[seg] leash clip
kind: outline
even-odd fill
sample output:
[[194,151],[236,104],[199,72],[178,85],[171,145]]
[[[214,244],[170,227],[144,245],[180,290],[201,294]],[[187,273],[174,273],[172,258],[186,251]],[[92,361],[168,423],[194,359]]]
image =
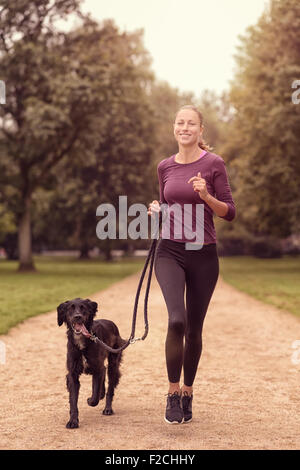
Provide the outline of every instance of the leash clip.
[[141,338],[133,338],[129,340],[130,344],[134,344],[134,343],[143,339],[144,338],[139,337]]
[[93,334],[91,334],[89,338],[91,340],[94,342],[98,342],[97,341],[98,338]]

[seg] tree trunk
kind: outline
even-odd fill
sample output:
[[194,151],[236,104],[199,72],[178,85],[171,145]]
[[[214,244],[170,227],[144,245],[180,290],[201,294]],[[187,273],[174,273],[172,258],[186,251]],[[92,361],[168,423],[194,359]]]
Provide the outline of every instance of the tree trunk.
[[31,222],[31,217],[30,213],[31,205],[31,196],[27,196],[24,201],[24,210],[20,222],[18,236],[19,260],[19,271],[35,271],[32,255],[32,245]]
[[88,244],[83,243],[81,247],[80,248],[80,254],[79,258],[82,259],[88,259],[90,258],[89,253],[89,248]]
[[112,261],[113,258],[112,257],[111,249],[109,247],[103,250],[105,258],[105,261]]

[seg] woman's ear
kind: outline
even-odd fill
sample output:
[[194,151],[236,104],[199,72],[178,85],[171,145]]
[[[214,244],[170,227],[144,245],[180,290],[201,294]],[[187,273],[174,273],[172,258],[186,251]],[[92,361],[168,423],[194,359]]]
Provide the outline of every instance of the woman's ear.
[[66,312],[67,306],[69,302],[70,301],[66,301],[62,303],[57,307],[57,320],[58,326],[61,326],[66,320]]

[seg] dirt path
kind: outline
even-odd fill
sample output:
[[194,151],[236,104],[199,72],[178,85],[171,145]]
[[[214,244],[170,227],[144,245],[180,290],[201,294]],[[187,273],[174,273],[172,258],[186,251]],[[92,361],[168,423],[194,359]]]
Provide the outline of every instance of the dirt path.
[[[292,342],[300,338],[300,321],[291,315],[261,303],[227,285],[220,278],[211,303],[204,326],[204,348],[194,390],[194,418],[191,424],[175,426],[167,425],[163,419],[165,405],[166,377],[164,358],[164,343],[167,320],[167,312],[161,292],[154,275],[149,301],[150,332],[146,341],[130,346],[124,353],[121,382],[117,390],[114,404],[115,416],[102,416],[103,401],[94,409],[85,403],[91,388],[91,376],[82,376],[79,403],[80,429],[69,430],[64,427],[68,419],[68,397],[65,385],[65,365],[66,343],[65,327],[57,328],[55,311],[28,320],[0,338],[6,345],[6,365],[0,364],[0,449],[7,449],[204,449],[300,449],[300,395],[299,391],[300,365],[292,363]],[[130,334],[134,298],[140,274],[129,277],[91,298],[99,303],[98,317],[109,318],[117,323],[124,338]],[[139,309],[138,335],[143,332],[143,294]]]

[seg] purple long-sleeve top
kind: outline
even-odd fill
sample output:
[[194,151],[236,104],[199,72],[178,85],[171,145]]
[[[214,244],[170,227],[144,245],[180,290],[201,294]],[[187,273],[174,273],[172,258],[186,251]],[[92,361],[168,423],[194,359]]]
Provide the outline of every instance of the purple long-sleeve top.
[[[169,226],[163,223],[161,237],[181,242],[197,242],[201,237],[198,237],[197,232],[202,231],[202,239],[204,244],[216,243],[216,233],[213,218],[214,212],[205,201],[201,199],[198,192],[194,191],[192,182],[188,183],[189,179],[201,172],[201,177],[205,179],[208,192],[217,199],[226,203],[228,207],[226,215],[222,218],[228,221],[232,221],[235,216],[235,207],[228,178],[224,161],[220,156],[210,152],[203,151],[201,155],[196,161],[189,163],[179,163],[175,161],[175,154],[163,160],[158,164],[157,169],[159,184],[161,207],[169,211]],[[170,208],[175,203],[181,207],[182,212],[175,211],[171,211]],[[188,224],[192,231],[184,229]],[[198,212],[197,205],[202,205]],[[202,210],[205,217],[200,216]],[[194,238],[190,238],[193,233]]]

